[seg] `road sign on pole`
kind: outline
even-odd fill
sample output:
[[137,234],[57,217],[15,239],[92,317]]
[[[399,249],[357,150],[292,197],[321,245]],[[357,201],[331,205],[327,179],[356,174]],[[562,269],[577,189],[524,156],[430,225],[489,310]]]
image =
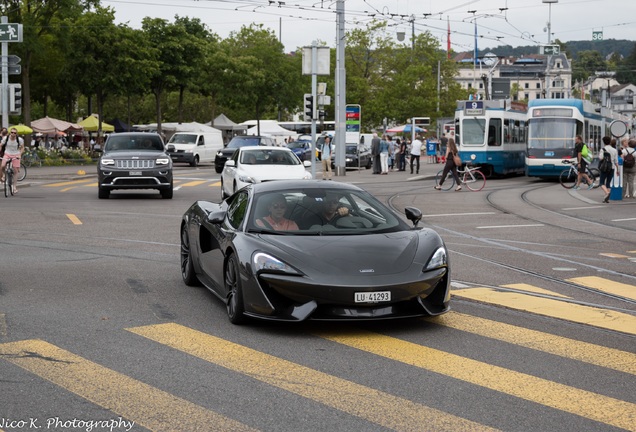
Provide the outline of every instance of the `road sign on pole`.
[[11,75],[20,75],[21,73],[21,65],[8,65],[8,74]]
[[23,29],[22,24],[14,23],[0,23],[0,42],[23,42]]
[[19,56],[15,55],[8,55],[6,60],[7,60],[8,65],[16,65],[20,63],[21,62],[21,58]]

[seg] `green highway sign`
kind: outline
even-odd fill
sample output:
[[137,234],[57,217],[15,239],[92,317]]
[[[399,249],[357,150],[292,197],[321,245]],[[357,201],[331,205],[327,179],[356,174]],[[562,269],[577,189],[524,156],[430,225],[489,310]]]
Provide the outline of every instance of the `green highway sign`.
[[14,23],[2,23],[0,26],[0,42],[22,42],[23,39],[22,24]]
[[593,31],[592,36],[592,40],[594,41],[598,41],[603,40],[603,32],[601,31]]

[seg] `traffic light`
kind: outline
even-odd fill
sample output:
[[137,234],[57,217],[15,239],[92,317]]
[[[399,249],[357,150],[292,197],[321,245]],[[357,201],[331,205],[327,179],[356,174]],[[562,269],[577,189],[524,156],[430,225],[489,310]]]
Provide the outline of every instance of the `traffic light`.
[[22,106],[22,91],[21,84],[9,84],[9,113],[12,115],[20,115]]
[[304,113],[305,121],[309,121],[314,119],[314,99],[312,94],[305,94],[304,97]]

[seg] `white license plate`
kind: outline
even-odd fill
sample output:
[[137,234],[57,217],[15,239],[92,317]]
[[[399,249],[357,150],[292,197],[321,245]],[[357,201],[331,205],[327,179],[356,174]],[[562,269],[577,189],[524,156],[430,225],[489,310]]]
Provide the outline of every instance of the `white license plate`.
[[130,171],[129,174],[131,176],[140,176],[142,175],[142,171]]
[[358,292],[354,293],[354,299],[356,303],[371,303],[386,302],[391,301],[391,291],[381,291],[379,292]]

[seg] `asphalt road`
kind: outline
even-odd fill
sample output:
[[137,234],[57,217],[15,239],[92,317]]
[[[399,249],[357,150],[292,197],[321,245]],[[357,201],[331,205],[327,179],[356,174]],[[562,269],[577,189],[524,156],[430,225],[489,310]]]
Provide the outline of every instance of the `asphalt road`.
[[114,192],[109,200],[98,200],[93,168],[33,168],[18,195],[0,201],[0,431],[25,430],[336,431],[432,430],[579,431],[636,430],[636,229],[636,199],[601,205],[601,191],[567,191],[557,184],[518,177],[489,180],[482,192],[435,192],[432,177],[441,166],[423,163],[419,175],[397,172],[384,176],[352,171],[333,180],[356,183],[401,212],[405,206],[417,206],[425,213],[422,223],[440,232],[451,252],[453,289],[452,312],[439,318],[359,324],[305,323],[298,325],[253,322],[245,326],[233,326],[227,321],[224,305],[206,290],[184,286],[179,271],[179,222],[182,214],[195,199],[220,199],[219,177],[210,166],[177,169],[174,199],[165,201],[155,192]]

